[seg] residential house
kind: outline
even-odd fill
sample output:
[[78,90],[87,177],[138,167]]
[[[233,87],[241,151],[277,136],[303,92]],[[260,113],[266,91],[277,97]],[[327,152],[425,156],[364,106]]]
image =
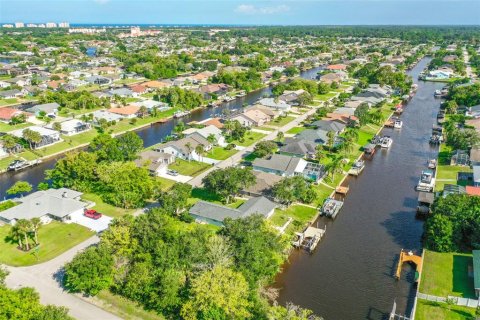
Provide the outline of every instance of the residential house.
[[198,88],[198,92],[199,92],[203,95],[205,99],[211,99],[211,98],[216,96],[217,97],[227,94],[230,88],[228,85],[221,83],[219,84],[211,84],[202,86]]
[[276,110],[273,109],[259,104],[255,104],[255,105],[247,107],[245,110],[246,111],[252,110],[256,110],[260,111],[266,115],[270,117],[270,119],[275,119],[283,113],[283,112]]
[[183,134],[187,137],[195,133],[200,135],[204,138],[208,140],[208,138],[210,135],[214,136],[216,141],[214,144],[216,144],[220,146],[226,146],[227,144],[225,140],[225,138],[222,134],[222,131],[215,126],[214,125],[210,125],[202,128],[190,128],[183,131]]
[[2,107],[4,108],[0,108],[0,122],[10,123],[10,122],[13,118],[18,116],[22,114],[25,114],[27,117],[29,114],[17,109],[10,108],[6,107]]
[[147,87],[149,90],[153,90],[160,89],[170,87],[171,85],[167,83],[154,80],[150,81],[144,82],[140,85]]
[[149,89],[145,86],[139,84],[135,85],[129,86],[132,91],[138,95],[140,95],[146,93],[148,90]]
[[339,72],[328,73],[321,76],[319,78],[320,81],[327,84],[332,84],[333,82],[340,83],[345,80],[347,79],[347,73],[342,71],[337,71]]
[[222,129],[224,128],[224,124],[221,122],[220,118],[209,118],[199,122],[197,123],[203,125],[207,126],[212,125],[218,128],[218,129]]
[[336,71],[346,71],[348,66],[345,64],[331,64],[326,67],[327,70]]
[[235,219],[244,218],[254,214],[262,215],[267,220],[274,212],[277,205],[263,196],[259,197],[251,198],[236,209],[213,203],[204,201],[199,201],[190,208],[189,212],[196,221],[200,223],[206,223],[218,226],[223,226],[223,222],[226,218]]
[[4,81],[0,81],[0,88],[4,89],[9,87],[12,85],[8,82]]
[[163,102],[147,99],[148,100],[144,100],[132,103],[132,105],[140,107],[144,107],[148,109],[146,110],[152,111],[153,108],[157,108],[158,111],[164,111],[169,109],[170,108],[168,104]]
[[[327,145],[329,140],[328,135],[328,131],[327,131],[320,129],[306,129],[296,135],[296,139],[308,141],[312,143],[323,145]],[[342,140],[336,135],[335,134],[334,141],[334,146],[336,146],[340,144]]]
[[271,121],[271,117],[259,110],[247,110],[247,111],[232,117],[231,120],[235,120],[239,122],[241,125],[246,127],[261,126],[270,121]]
[[279,153],[296,157],[312,159],[315,158],[316,152],[316,148],[317,144],[313,142],[300,139],[296,138],[286,138],[283,144],[279,149]]
[[289,90],[285,90],[282,95],[278,96],[278,100],[282,101],[290,105],[299,105],[300,101],[299,102],[299,97],[304,94],[309,94],[308,92],[302,89],[301,89],[293,91]]
[[344,107],[347,108],[355,109],[364,102],[362,101],[356,101],[350,100],[345,102]]
[[337,121],[325,120],[319,120],[314,122],[313,121],[312,126],[313,126],[324,131],[331,131],[335,132],[336,135],[340,134],[345,130],[346,126],[346,125],[342,123]]
[[354,126],[358,124],[359,119],[355,116],[350,113],[340,113],[337,109],[335,112],[331,113],[327,113],[327,117],[323,120],[334,121],[339,122],[346,125],[347,126]]
[[6,210],[0,212],[0,220],[11,225],[15,225],[18,220],[25,219],[40,218],[41,222],[45,224],[55,220],[69,223],[73,216],[82,214],[88,204],[80,199],[82,193],[77,191],[65,188],[59,189],[50,189],[43,191],[38,191],[23,197],[14,200],[20,204]]
[[255,184],[246,188],[242,190],[242,193],[251,196],[261,196],[270,197],[271,193],[272,187],[283,179],[282,177],[274,174],[258,171],[253,170],[252,172],[255,176],[256,180]]
[[291,107],[291,105],[290,105],[284,101],[278,99],[278,100],[274,98],[264,98],[259,100],[258,99],[257,104],[258,104],[274,109],[279,111],[286,112],[290,111]]
[[93,116],[97,123],[98,123],[99,120],[103,119],[107,121],[107,122],[111,122],[113,121],[117,122],[123,119],[125,117],[119,114],[112,113],[106,110],[98,110],[93,112]]
[[111,113],[119,115],[125,118],[130,119],[137,117],[140,107],[132,105],[128,105],[128,106],[112,108],[108,109],[107,111]]
[[252,163],[253,170],[261,171],[274,174],[285,177],[301,176],[316,181],[320,180],[324,174],[324,169],[321,165],[307,161],[303,159],[296,157],[279,154],[273,154],[270,158],[266,159],[260,158],[255,159]]
[[[469,107],[465,114],[466,116],[476,118],[474,119],[480,118],[480,105],[476,105],[476,106]],[[467,122],[465,122],[469,125],[473,125]],[[466,121],[470,121],[472,120],[468,120]]]
[[205,151],[208,152],[212,148],[212,144],[202,136],[197,133],[193,133],[187,137],[161,145],[154,150],[162,152],[173,155],[184,160],[193,160],[200,161],[201,157],[197,153],[195,150],[197,146],[202,145]]
[[132,89],[126,88],[117,88],[119,89],[114,89],[109,91],[108,93],[113,96],[117,95],[120,97],[126,98],[131,97],[137,96],[138,95],[131,90]]
[[139,158],[134,161],[138,167],[146,167],[153,176],[158,176],[162,174],[165,174],[167,170],[167,166],[175,161],[175,156],[172,154],[165,153],[152,150],[148,150],[140,153]]
[[39,116],[43,113],[48,116],[56,116],[57,113],[60,106],[58,103],[54,102],[50,103],[36,105],[25,110],[30,113],[35,114],[35,116]]
[[90,124],[80,120],[76,119],[69,119],[71,120],[67,120],[60,123],[61,127],[60,131],[62,134],[70,136],[81,133],[90,129],[91,125]]
[[47,146],[58,142],[61,141],[60,134],[60,133],[54,130],[43,127],[36,126],[32,126],[30,127],[21,129],[13,131],[10,133],[13,135],[20,138],[23,138],[23,134],[24,130],[29,130],[34,131],[40,134],[42,138],[40,142],[35,144],[35,148]]
[[7,99],[12,99],[20,97],[24,95],[25,94],[21,91],[17,89],[14,89],[10,90],[0,91],[0,98]]
[[92,84],[101,85],[108,85],[112,83],[112,80],[109,78],[102,76],[97,75],[93,75],[93,76],[88,77],[85,79],[88,83]]

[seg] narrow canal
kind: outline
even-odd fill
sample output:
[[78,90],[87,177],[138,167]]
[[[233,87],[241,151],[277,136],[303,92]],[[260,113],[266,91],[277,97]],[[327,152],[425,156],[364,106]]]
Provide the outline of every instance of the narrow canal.
[[309,255],[299,251],[294,252],[290,258],[290,263],[284,267],[284,272],[278,276],[276,285],[280,290],[280,302],[284,303],[289,301],[310,309],[327,320],[375,319],[386,319],[396,299],[398,312],[409,314],[412,307],[415,287],[413,285],[414,269],[405,264],[401,281],[396,281],[393,276],[400,250],[404,248],[420,252],[423,223],[415,218],[417,195],[414,189],[422,170],[426,168],[427,160],[437,155],[437,149],[429,146],[428,140],[440,103],[433,95],[435,90],[441,88],[444,84],[421,82],[417,81],[418,74],[426,67],[430,59],[425,57],[409,73],[418,85],[418,91],[406,108],[402,116],[403,129],[384,129],[383,134],[393,137],[393,144],[389,150],[378,150],[359,177],[349,178],[347,182],[350,188],[343,207],[335,221],[319,218],[319,224],[322,228],[326,223],[326,235],[313,254]]
[[[200,121],[212,117],[221,115],[224,110],[234,110],[239,109],[246,105],[252,104],[260,98],[271,95],[271,87],[252,92],[243,97],[227,102],[223,103],[219,106],[214,108],[205,108],[194,112],[180,119],[172,119],[164,123],[155,124],[151,126],[145,127],[136,131],[139,136],[143,139],[145,148],[151,146],[160,142],[172,133],[173,127],[180,121],[187,123],[193,121]],[[59,156],[45,160],[38,166],[16,173],[8,172],[0,175],[0,201],[7,197],[6,192],[16,181],[26,181],[35,186],[44,180],[45,176],[45,170],[53,168],[57,160],[63,156]],[[300,77],[307,79],[312,79],[321,68],[317,67],[301,72]]]

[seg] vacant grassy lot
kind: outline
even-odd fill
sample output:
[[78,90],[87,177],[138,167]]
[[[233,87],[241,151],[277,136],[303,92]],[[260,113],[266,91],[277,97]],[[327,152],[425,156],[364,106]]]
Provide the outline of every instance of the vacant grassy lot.
[[86,193],[82,195],[82,199],[89,201],[95,202],[95,207],[91,207],[101,213],[111,217],[119,217],[127,214],[131,214],[136,210],[134,209],[125,209],[113,206],[104,202],[99,195],[94,194],[90,193]]
[[469,276],[469,267],[473,265],[472,254],[452,253],[439,253],[426,250],[423,265],[420,288],[420,292],[443,297],[449,296],[447,295],[470,298],[475,298],[473,283],[473,278]]
[[118,295],[116,295],[107,290],[102,290],[93,300],[94,303],[99,305],[101,308],[114,314],[124,319],[132,320],[134,319],[157,320],[164,320],[164,317],[155,313],[156,312],[145,310],[142,306],[135,302]]
[[292,218],[293,220],[289,225],[286,230],[286,234],[293,234],[293,232],[301,230],[317,213],[316,209],[301,205],[292,205],[285,210],[277,209],[270,219],[271,223],[275,226],[281,227],[287,222],[289,218]]
[[316,95],[314,98],[314,100],[326,101],[336,96],[338,94],[335,92],[328,92],[330,93]]
[[168,168],[172,170],[176,170],[179,174],[190,176],[194,176],[198,175],[204,171],[211,167],[211,165],[209,164],[204,163],[192,160],[188,161],[177,158],[175,162],[175,163],[169,165]]
[[245,135],[245,136],[242,142],[235,140],[234,140],[230,142],[244,147],[249,146],[253,144],[261,139],[267,135],[261,133],[250,131],[248,131]]
[[204,154],[204,157],[206,157],[218,160],[224,160],[230,157],[236,153],[238,151],[234,149],[228,150],[222,147],[218,146],[215,147],[211,150]]
[[305,130],[307,128],[305,127],[294,127],[285,132],[288,134],[297,134]]
[[8,124],[3,122],[0,122],[0,132],[9,132],[20,129],[28,127],[34,125],[32,124],[27,122],[19,124],[13,125]]
[[295,119],[296,118],[291,116],[287,116],[285,117],[279,117],[276,119],[268,123],[268,125],[279,127],[282,127],[289,123]]
[[[0,263],[12,266],[25,266],[32,265],[50,260],[94,235],[95,233],[84,227],[74,223],[68,224],[54,221],[46,225],[42,225],[38,232],[38,239],[40,243],[40,247],[37,252],[33,249],[28,252],[24,252],[17,249],[18,243],[12,241],[9,235],[12,226],[7,225],[0,227]],[[35,243],[31,239],[30,244]],[[36,253],[39,257],[37,261]]]
[[418,299],[415,317],[416,320],[458,320],[475,319],[475,309],[471,308],[464,307],[458,306],[450,306],[444,303],[439,303],[422,300]]

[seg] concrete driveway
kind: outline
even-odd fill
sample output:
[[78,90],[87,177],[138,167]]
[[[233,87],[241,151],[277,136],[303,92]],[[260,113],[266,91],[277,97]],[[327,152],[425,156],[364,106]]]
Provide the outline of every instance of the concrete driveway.
[[159,176],[166,179],[172,180],[178,182],[185,183],[192,179],[194,177],[190,176],[182,175],[179,174],[175,176],[167,174],[168,173],[160,173]]
[[93,231],[98,232],[105,231],[103,230],[107,229],[110,223],[113,219],[113,218],[108,216],[102,215],[102,217],[96,220],[94,219],[89,218],[85,216],[81,212],[73,215],[72,216],[72,222],[79,224],[88,228]]

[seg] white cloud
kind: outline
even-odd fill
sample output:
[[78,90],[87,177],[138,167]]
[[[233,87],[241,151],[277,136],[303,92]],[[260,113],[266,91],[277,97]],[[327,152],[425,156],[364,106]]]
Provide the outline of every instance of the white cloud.
[[254,5],[244,4],[240,4],[235,10],[235,12],[245,14],[251,14],[249,15],[258,14],[273,14],[282,13],[286,12],[290,10],[290,7],[286,5],[268,6],[258,7]]

